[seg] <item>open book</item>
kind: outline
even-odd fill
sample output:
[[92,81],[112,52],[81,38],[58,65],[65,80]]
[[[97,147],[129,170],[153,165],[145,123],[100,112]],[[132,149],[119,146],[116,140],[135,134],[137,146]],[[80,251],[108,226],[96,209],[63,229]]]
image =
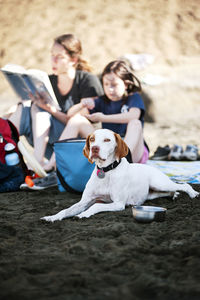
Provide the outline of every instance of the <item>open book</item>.
[[61,109],[60,108],[55,95],[50,81],[47,73],[43,71],[35,69],[31,69],[27,70],[21,66],[14,64],[8,64],[4,66],[4,67],[0,69],[14,90],[19,97],[23,100],[30,100],[30,93],[34,95],[37,93],[44,96],[45,94],[45,100],[47,100],[49,104],[54,105],[57,109]]

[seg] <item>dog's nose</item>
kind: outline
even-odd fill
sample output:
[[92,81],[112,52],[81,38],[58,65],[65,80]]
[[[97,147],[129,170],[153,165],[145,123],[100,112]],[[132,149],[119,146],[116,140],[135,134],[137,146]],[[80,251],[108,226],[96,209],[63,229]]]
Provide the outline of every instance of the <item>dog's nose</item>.
[[100,148],[97,146],[92,146],[92,153],[99,153]]

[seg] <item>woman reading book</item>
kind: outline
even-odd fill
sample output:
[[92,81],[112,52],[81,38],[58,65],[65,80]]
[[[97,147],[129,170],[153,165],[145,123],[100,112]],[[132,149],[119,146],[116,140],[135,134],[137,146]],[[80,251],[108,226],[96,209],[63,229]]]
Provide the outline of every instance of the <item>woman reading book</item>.
[[[28,141],[34,148],[34,156],[44,167],[46,169],[44,163],[45,161],[45,157],[49,159],[51,157],[53,150],[52,146],[54,142],[58,140],[62,133],[69,119],[74,118],[74,122],[84,123],[89,121],[75,111],[72,107],[84,98],[100,96],[104,93],[100,82],[96,75],[91,74],[91,69],[87,62],[81,58],[82,48],[80,40],[72,34],[66,34],[55,38],[51,51],[51,58],[53,74],[49,76],[53,89],[60,107],[60,111],[50,104],[47,104],[43,95],[32,96],[32,102],[30,106],[25,105],[23,101],[18,104],[16,110],[9,118],[15,125],[19,131],[20,135],[24,135]],[[84,131],[83,136],[88,135]]]

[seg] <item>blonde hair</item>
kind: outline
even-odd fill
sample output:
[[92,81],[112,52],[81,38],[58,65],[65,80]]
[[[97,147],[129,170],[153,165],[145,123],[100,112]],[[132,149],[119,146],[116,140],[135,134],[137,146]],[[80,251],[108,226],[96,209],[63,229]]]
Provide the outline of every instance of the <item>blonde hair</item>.
[[80,41],[77,37],[72,34],[66,34],[59,36],[53,40],[56,43],[62,45],[62,46],[70,57],[75,58],[77,58],[77,62],[75,66],[77,70],[81,70],[89,72],[93,71],[92,70],[92,69],[88,62],[81,57],[82,53],[82,46]]

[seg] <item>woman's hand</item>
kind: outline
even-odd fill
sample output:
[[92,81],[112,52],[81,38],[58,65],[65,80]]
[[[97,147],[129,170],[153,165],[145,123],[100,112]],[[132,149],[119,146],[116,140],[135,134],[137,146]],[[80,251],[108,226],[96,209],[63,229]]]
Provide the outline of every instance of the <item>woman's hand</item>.
[[98,113],[94,113],[92,114],[86,115],[86,118],[92,122],[103,122],[104,118],[104,114],[100,112],[96,112]]
[[34,104],[46,111],[52,114],[53,113],[55,113],[57,111],[56,108],[48,103],[49,102],[47,98],[45,93],[41,94],[43,93],[36,93],[36,95],[30,94],[29,95]]

